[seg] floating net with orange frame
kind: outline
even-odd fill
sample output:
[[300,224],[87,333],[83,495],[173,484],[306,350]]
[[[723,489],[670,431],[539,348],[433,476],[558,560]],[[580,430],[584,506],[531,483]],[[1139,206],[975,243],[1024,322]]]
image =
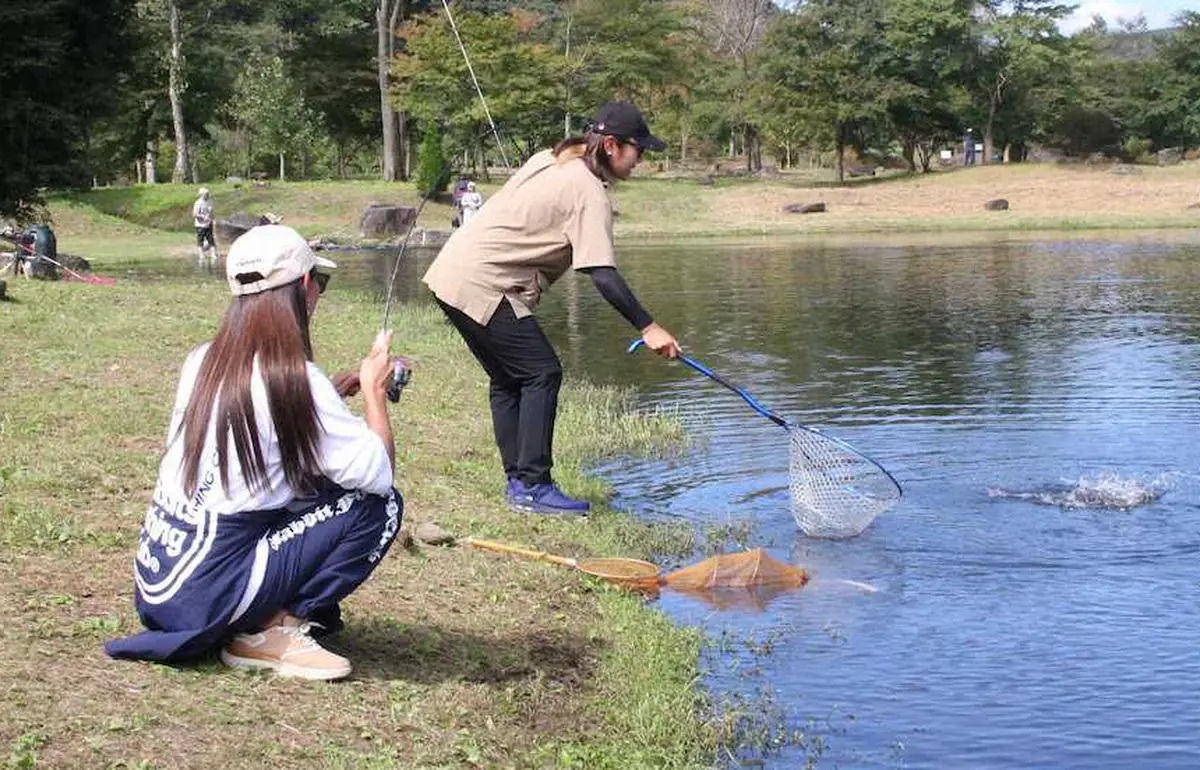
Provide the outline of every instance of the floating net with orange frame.
[[677,570],[665,576],[662,582],[671,589],[703,600],[720,608],[749,607],[760,609],[777,596],[803,587],[809,580],[808,572],[802,568],[777,560],[760,547],[743,552],[715,555],[695,564]]
[[748,606],[763,607],[776,596],[803,587],[809,580],[808,572],[802,568],[779,561],[760,548],[737,553],[715,555],[664,576],[660,575],[657,566],[650,562],[625,558],[598,558],[576,559],[518,546],[473,538],[466,541],[473,547],[567,566],[624,587],[654,595],[662,586],[702,599],[719,607]]

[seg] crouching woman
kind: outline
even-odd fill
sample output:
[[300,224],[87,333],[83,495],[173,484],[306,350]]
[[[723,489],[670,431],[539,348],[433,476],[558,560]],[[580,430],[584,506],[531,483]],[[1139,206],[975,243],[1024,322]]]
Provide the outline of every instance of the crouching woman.
[[[309,322],[335,263],[317,257],[298,233],[281,225],[252,228],[231,245],[226,272],[233,297],[216,338],[192,351],[183,367],[156,488],[141,530],[135,564],[136,606],[146,631],[105,645],[109,656],[172,662],[200,656],[221,645],[220,659],[230,666],[273,669],[281,675],[323,680],[342,678],[351,672],[351,662],[321,647],[312,636],[341,628],[339,602],[358,587],[382,560],[398,530],[403,502],[393,487],[394,447],[385,394],[392,368],[389,333],[379,335],[355,377],[340,378],[343,393],[313,364]],[[350,412],[341,396],[360,386],[365,404],[365,421]]]

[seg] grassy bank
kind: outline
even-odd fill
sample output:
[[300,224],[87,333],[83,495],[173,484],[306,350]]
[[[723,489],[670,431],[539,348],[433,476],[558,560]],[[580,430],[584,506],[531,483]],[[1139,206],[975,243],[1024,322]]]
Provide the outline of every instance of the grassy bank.
[[[1136,167],[1131,174],[1117,174],[1108,166],[1058,166],[1026,164],[958,169],[923,175],[857,179],[841,185],[800,172],[761,179],[719,178],[708,187],[693,179],[670,179],[648,174],[615,187],[619,215],[615,230],[619,239],[772,236],[822,236],[859,233],[909,233],[1194,228],[1200,220],[1200,210],[1188,207],[1200,201],[1200,161],[1169,167]],[[146,256],[120,243],[119,235],[136,235],[138,243],[155,254],[190,254],[190,209],[195,186],[163,184],[58,195],[51,202],[57,228],[71,237],[60,244],[64,250],[110,261]],[[372,202],[416,203],[419,197],[411,185],[355,180],[351,182],[274,182],[266,188],[212,184],[219,216],[239,211],[276,213],[305,234],[347,243],[356,239],[360,213]],[[454,213],[450,206],[430,201],[418,225],[431,229],[446,229]],[[827,213],[802,215],[783,212],[785,204],[826,202]],[[1009,211],[985,212],[983,203],[994,198],[1009,200]],[[486,197],[494,193],[499,184],[479,184]]]
[[[131,563],[137,530],[151,492],[179,364],[189,347],[212,335],[227,297],[218,284],[122,283],[115,287],[21,281],[14,300],[0,304],[8,332],[0,341],[0,543],[0,645],[6,652],[0,683],[0,736],[11,766],[69,768],[315,768],[688,768],[710,766],[721,738],[695,685],[699,636],[673,627],[638,599],[558,568],[456,548],[396,549],[345,606],[348,628],[329,645],[354,660],[355,678],[335,685],[315,685],[228,670],[211,661],[181,668],[109,661],[100,643],[139,627],[131,603]],[[644,556],[689,548],[691,533],[670,527],[642,524],[603,508],[586,523],[512,514],[502,504],[498,464],[490,436],[484,377],[449,328],[428,311],[404,310],[394,317],[396,349],[417,359],[414,381],[393,413],[406,522],[436,521],[453,532],[529,543],[568,554]],[[560,480],[602,504],[603,483],[580,473],[584,459],[612,453],[657,451],[682,440],[673,420],[628,414],[622,394],[575,384],[565,395],[558,445]],[[334,287],[317,312],[314,335],[318,361],[329,372],[353,366],[372,338],[379,305]],[[135,248],[150,248],[143,239],[125,236]]]

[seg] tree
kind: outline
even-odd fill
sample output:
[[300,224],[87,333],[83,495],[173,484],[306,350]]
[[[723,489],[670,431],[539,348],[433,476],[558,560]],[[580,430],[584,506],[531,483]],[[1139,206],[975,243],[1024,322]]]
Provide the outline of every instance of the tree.
[[256,55],[250,58],[236,84],[232,113],[235,118],[262,147],[278,156],[280,180],[286,178],[285,158],[287,153],[300,149],[313,141],[319,127],[319,118],[305,103],[304,97],[284,69],[283,61],[277,56]]
[[127,59],[127,28],[132,11],[131,0],[8,0],[0,5],[0,29],[13,31],[0,47],[0,89],[0,158],[0,214],[25,220],[42,214],[39,187],[83,183],[88,181],[86,163],[92,128],[112,106],[112,95]]
[[687,49],[693,36],[687,26],[683,12],[664,0],[581,0],[573,6],[572,35],[586,53],[581,54],[576,71],[575,103],[585,105],[589,114],[601,104],[615,98],[631,99],[648,112],[653,112],[653,96],[662,90],[689,81]]
[[844,180],[844,154],[847,146],[864,147],[868,136],[887,122],[889,106],[915,95],[917,89],[890,71],[882,0],[814,0],[796,11],[781,18],[772,26],[763,44],[762,63],[764,77],[776,86],[774,92],[801,109],[808,118],[810,137],[832,140],[837,152],[837,173],[839,182]]
[[1017,0],[1008,4],[1003,0],[983,0],[977,34],[979,52],[974,65],[974,88],[982,98],[984,121],[984,163],[991,162],[997,129],[1004,131],[1006,143],[1024,141],[1033,127],[1039,88],[1060,83],[1069,61],[1069,42],[1058,30],[1059,23],[1068,16],[1073,7],[1050,0]]
[[[178,184],[186,181],[188,170],[188,147],[183,95],[186,88],[183,51],[183,35],[180,15],[180,0],[138,0],[137,7],[138,17],[147,25],[166,29],[161,58],[168,75],[167,91],[170,107],[175,145],[175,158],[171,182]],[[161,38],[161,34],[154,37]]]
[[383,145],[383,180],[396,181],[404,176],[402,158],[404,153],[402,120],[403,113],[398,114],[393,106],[391,91],[391,68],[396,55],[396,31],[406,16],[408,9],[408,0],[378,0],[375,12],[376,34],[377,41],[376,56],[377,73],[381,113]]
[[1200,42],[1200,12],[1186,11],[1177,18],[1178,26],[1168,39],[1159,48],[1152,67],[1145,107],[1145,119],[1159,146],[1177,146],[1188,148],[1200,146],[1200,64],[1195,53]]
[[971,28],[974,0],[887,0],[885,7],[887,22],[884,38],[888,51],[886,69],[912,87],[906,97],[894,100],[888,107],[889,126],[900,140],[902,152],[911,171],[928,170],[937,143],[947,140],[958,133],[960,120],[952,109],[964,87],[965,69],[972,52]]
[[770,123],[772,136],[790,144],[790,138],[798,129],[770,108],[764,112],[761,107],[772,102],[763,100],[763,85],[759,82],[754,56],[772,20],[779,12],[772,0],[702,0],[696,15],[699,28],[723,66],[712,83],[723,105],[725,122],[742,134],[748,172],[761,169],[761,135],[764,123]]
[[[481,155],[491,135],[488,116],[496,123],[503,141],[520,144],[524,155],[553,139],[560,118],[561,60],[549,46],[532,41],[525,19],[516,15],[486,15],[475,13],[455,13],[455,22],[488,105],[485,111],[446,16],[434,13],[414,18],[402,27],[407,50],[398,56],[394,70],[396,105],[418,119],[426,132],[433,130],[445,135],[454,149]],[[511,157],[511,145],[502,152]]]
[[445,191],[449,179],[448,166],[445,156],[442,136],[436,125],[429,127],[422,138],[419,148],[419,155],[417,173],[415,181],[418,190],[427,195],[435,195]]
[[[361,0],[293,0],[278,7],[276,20],[281,30],[292,42],[292,47],[282,54],[289,71],[306,96],[308,104],[319,113],[335,149],[332,171],[339,177],[346,176],[351,155],[356,147],[371,147],[370,157],[377,163],[382,159],[379,150],[381,134],[380,96],[377,71],[375,28],[372,18],[374,3]],[[397,161],[396,172],[403,177],[404,165]],[[398,136],[399,147],[405,144],[405,136]]]

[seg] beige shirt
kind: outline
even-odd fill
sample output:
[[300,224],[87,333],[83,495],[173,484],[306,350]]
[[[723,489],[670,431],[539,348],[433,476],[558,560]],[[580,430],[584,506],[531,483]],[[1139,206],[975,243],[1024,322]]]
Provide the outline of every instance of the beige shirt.
[[460,310],[480,324],[486,325],[504,298],[508,299],[518,319],[532,314],[542,293],[570,268],[615,267],[612,233],[613,210],[604,185],[578,157],[559,161],[549,149],[534,155],[470,221],[453,233],[422,279],[440,300]]

